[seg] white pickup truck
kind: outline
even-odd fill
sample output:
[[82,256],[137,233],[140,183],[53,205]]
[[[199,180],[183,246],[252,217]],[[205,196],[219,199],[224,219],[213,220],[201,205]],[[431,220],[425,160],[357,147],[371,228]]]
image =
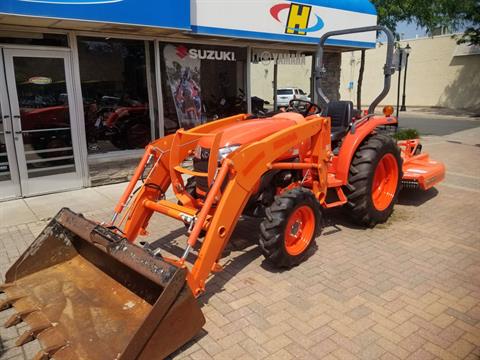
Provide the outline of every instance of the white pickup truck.
[[311,101],[310,99],[305,92],[301,89],[297,87],[281,87],[283,88],[278,88],[276,94],[276,104],[277,108],[281,107],[288,106],[289,102],[294,99],[298,99],[302,100]]

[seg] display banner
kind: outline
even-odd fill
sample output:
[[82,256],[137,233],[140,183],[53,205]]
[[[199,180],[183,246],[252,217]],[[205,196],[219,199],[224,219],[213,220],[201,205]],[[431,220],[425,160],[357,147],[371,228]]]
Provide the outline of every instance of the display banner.
[[202,123],[202,109],[200,79],[200,71],[201,59],[197,56],[191,56],[188,49],[183,45],[173,45],[169,44],[164,47],[163,52],[167,76],[167,81],[173,98],[180,127],[187,129],[194,127]]

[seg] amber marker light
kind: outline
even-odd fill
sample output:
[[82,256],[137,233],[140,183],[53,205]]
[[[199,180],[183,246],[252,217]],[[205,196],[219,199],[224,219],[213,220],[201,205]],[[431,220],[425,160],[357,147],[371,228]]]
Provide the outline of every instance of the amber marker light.
[[383,113],[386,117],[390,117],[393,114],[394,110],[393,106],[389,105],[388,105],[383,108]]

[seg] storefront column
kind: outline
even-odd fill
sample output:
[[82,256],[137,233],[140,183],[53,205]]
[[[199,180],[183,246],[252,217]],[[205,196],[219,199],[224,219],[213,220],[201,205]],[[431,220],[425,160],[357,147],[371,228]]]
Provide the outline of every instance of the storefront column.
[[318,104],[318,97],[316,91],[315,71],[316,65],[316,56],[314,52],[311,56],[311,68],[310,87],[311,101],[316,104]]
[[329,52],[324,54],[324,66],[326,71],[325,74],[322,74],[322,87],[326,96],[332,101],[338,101],[340,98],[340,91],[339,93],[340,85],[341,59],[341,52]]
[[273,75],[273,105],[274,103],[273,110],[275,111],[277,107],[277,95],[276,97],[277,89],[278,71],[278,65],[276,61],[274,62]]
[[159,130],[159,136],[160,138],[165,136],[164,113],[163,97],[162,86],[162,81],[160,61],[159,41],[155,40],[154,44],[155,60],[155,70],[157,97],[158,114]]
[[83,186],[87,187],[91,186],[89,172],[87,157],[88,153],[87,145],[84,108],[81,84],[80,70],[77,37],[75,32],[68,32],[68,38],[69,46],[71,50],[72,78],[72,82],[75,102],[73,105],[75,109],[75,116],[72,120],[72,126],[76,126],[79,139],[79,152],[82,176]]
[[246,91],[247,113],[251,114],[252,112],[252,108],[251,99],[252,95],[251,90],[251,60],[252,48],[249,46],[247,49],[246,71]]
[[146,73],[146,77],[148,93],[149,112],[150,122],[150,135],[152,140],[156,139],[155,124],[154,125],[155,118],[154,101],[153,86],[151,76],[151,66],[152,66],[151,62],[149,41],[145,39],[144,43],[145,47]]

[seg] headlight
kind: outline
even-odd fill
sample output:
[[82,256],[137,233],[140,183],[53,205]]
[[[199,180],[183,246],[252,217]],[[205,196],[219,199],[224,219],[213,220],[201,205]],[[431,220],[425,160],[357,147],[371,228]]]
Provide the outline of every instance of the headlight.
[[219,149],[218,158],[219,162],[220,161],[224,159],[231,153],[240,147],[242,145],[230,145]]

